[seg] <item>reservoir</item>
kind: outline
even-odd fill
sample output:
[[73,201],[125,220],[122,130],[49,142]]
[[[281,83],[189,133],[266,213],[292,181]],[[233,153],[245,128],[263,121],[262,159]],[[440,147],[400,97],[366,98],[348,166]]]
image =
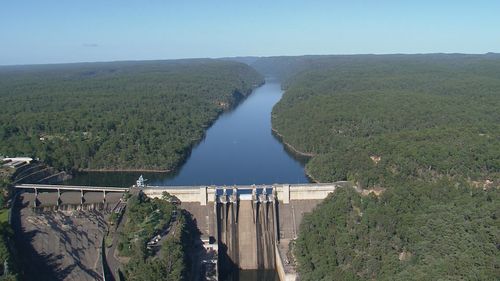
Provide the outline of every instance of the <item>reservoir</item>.
[[[271,115],[273,106],[280,100],[283,94],[280,83],[272,80],[267,80],[265,84],[255,90],[233,110],[223,113],[207,131],[204,139],[194,147],[191,153],[179,170],[174,173],[106,172],[92,172],[79,174],[71,180],[65,183],[76,185],[117,186],[131,186],[142,173],[147,180],[147,184],[152,186],[207,185],[216,185],[221,186],[284,183],[309,183],[304,171],[305,159],[288,152],[286,148],[272,132],[271,123]],[[236,273],[236,279],[243,281],[275,281],[280,280],[274,270],[246,270]]]
[[174,173],[113,172],[96,172],[82,173],[65,183],[78,185],[115,186],[131,186],[142,173],[147,180],[147,185],[168,185],[172,186],[183,185],[229,185],[288,183],[304,183],[309,182],[304,171],[305,159],[288,152],[286,148],[272,132],[271,127],[271,114],[273,106],[281,99],[283,93],[279,82],[268,79],[264,85],[256,89],[233,110],[223,113],[207,131],[205,137],[199,144],[195,146],[184,164]]

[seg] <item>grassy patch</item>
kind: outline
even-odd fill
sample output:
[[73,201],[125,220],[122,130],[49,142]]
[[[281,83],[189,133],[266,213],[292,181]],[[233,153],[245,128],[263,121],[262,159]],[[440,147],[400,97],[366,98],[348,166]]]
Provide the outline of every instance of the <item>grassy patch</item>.
[[0,223],[8,222],[9,210],[10,209],[1,209],[0,212]]
[[106,236],[105,241],[105,246],[108,248],[112,247],[113,243],[113,237],[111,235],[107,235],[109,236]]

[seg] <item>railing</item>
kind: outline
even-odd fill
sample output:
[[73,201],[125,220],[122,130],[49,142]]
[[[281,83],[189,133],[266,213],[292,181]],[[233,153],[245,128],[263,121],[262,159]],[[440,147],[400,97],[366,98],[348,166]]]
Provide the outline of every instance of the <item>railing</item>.
[[15,186],[16,189],[27,189],[50,190],[65,190],[84,191],[117,192],[125,192],[129,190],[128,188],[116,187],[109,187],[87,186],[81,186],[59,185],[52,185],[32,184],[20,184]]

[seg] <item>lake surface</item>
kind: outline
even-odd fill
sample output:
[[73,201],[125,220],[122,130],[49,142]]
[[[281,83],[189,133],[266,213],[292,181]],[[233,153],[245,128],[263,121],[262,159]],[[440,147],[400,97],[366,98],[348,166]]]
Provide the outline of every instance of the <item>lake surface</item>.
[[147,180],[147,185],[216,185],[255,184],[291,183],[304,183],[309,182],[304,172],[304,164],[306,159],[298,157],[287,151],[284,145],[272,134],[271,125],[271,113],[273,106],[281,99],[283,92],[278,81],[268,80],[264,85],[258,88],[247,98],[233,110],[222,114],[214,124],[207,130],[205,138],[193,149],[191,154],[179,170],[175,173],[108,172],[104,173],[100,172],[82,173],[66,183],[70,184],[116,186],[131,186],[142,173]]
[[[217,185],[292,183],[309,183],[304,171],[304,166],[306,159],[298,157],[287,151],[285,146],[272,134],[271,125],[271,114],[273,106],[281,99],[283,92],[279,83],[268,79],[266,84],[258,88],[247,98],[233,110],[225,113],[220,116],[213,126],[209,128],[204,139],[197,145],[180,169],[175,173],[107,172],[95,172],[83,173],[66,182],[67,184],[105,186],[131,186],[142,173],[147,180],[148,185]],[[241,281],[274,281],[280,279],[275,271],[247,270],[239,271],[237,279]]]

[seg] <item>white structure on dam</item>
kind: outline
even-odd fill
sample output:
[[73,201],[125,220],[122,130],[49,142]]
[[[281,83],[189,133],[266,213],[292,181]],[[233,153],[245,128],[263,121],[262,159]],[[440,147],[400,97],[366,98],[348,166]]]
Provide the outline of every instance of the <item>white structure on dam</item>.
[[[148,186],[142,190],[148,197],[155,198],[161,198],[164,191],[176,197],[182,202],[187,203],[200,203],[200,205],[205,206],[209,203],[216,201],[216,191],[226,189],[231,193],[233,189],[242,190],[247,190],[267,188],[273,190],[278,200],[284,204],[288,204],[293,200],[320,200],[326,198],[329,194],[334,192],[337,187],[348,182],[337,182],[335,183],[309,184],[285,184],[263,185],[244,185],[223,187],[209,186]],[[240,194],[240,200],[250,199],[250,197],[245,197],[245,194]]]
[[288,244],[298,236],[298,229],[304,214],[310,212],[330,194],[340,187],[352,185],[348,182],[336,182],[320,184],[288,184],[232,186],[225,187],[209,186],[170,186],[166,187],[150,186],[142,189],[143,193],[152,198],[162,198],[164,191],[175,197],[181,202],[181,207],[191,213],[196,222],[198,228],[203,235],[213,237],[217,240],[219,252],[219,263],[225,268],[232,266],[241,269],[275,269],[282,280],[296,280],[295,269],[287,261]]

